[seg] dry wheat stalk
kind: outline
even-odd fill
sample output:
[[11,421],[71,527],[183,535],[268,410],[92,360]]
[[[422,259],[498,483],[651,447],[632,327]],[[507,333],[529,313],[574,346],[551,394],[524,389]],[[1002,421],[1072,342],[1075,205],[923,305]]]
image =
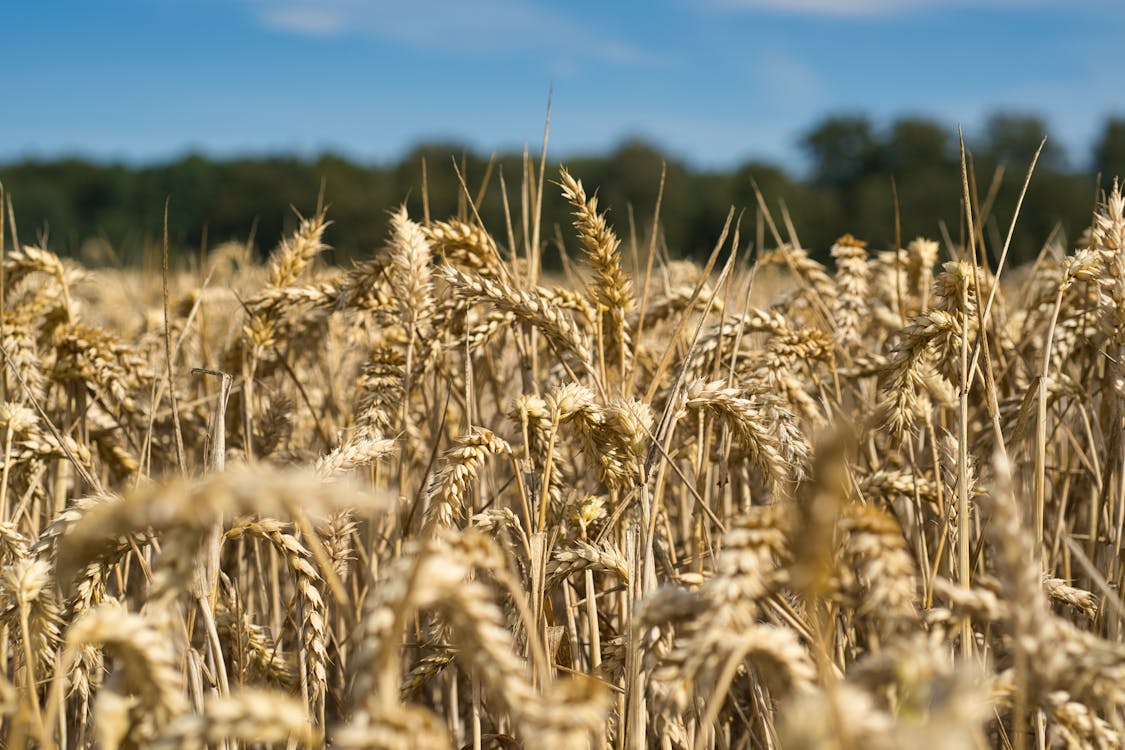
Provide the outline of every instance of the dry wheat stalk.
[[560,178],[564,196],[574,209],[574,222],[594,278],[587,292],[591,302],[608,317],[608,324],[604,326],[606,338],[606,360],[615,363],[619,360],[624,366],[630,359],[631,343],[627,320],[635,305],[630,279],[622,267],[617,236],[608,225],[604,214],[598,212],[597,196],[587,197],[581,181],[575,179],[562,167]]
[[473,432],[458,439],[458,446],[449,450],[442,459],[442,468],[430,480],[427,490],[428,506],[426,521],[428,527],[453,525],[456,518],[465,511],[465,500],[470,488],[486,458],[493,455],[506,455],[512,452],[508,443],[488,430],[477,428]]
[[539,329],[561,354],[572,354],[580,363],[590,363],[592,358],[588,339],[571,317],[541,293],[518,289],[500,281],[464,273],[443,265],[437,272],[450,286],[455,294],[468,300],[483,300],[501,310],[509,312]]
[[67,649],[73,649],[86,644],[99,645],[113,657],[115,666],[113,685],[106,685],[99,693],[99,698],[106,693],[122,696],[135,696],[137,701],[128,703],[129,728],[127,734],[139,733],[141,738],[152,739],[169,721],[186,712],[188,705],[178,661],[167,633],[143,616],[127,611],[118,604],[106,603],[86,611],[73,622],[66,632]]
[[300,614],[300,631],[303,647],[303,660],[301,664],[310,701],[317,706],[322,699],[327,688],[327,638],[326,607],[321,591],[321,578],[310,560],[311,555],[289,526],[273,519],[264,518],[254,521],[245,521],[237,524],[225,533],[226,539],[237,539],[244,535],[249,535],[269,541],[284,559],[296,585],[297,599],[296,603]]
[[725,383],[698,380],[690,383],[683,389],[683,408],[687,410],[708,410],[722,420],[745,447],[766,476],[779,488],[801,479],[805,475],[809,446],[794,422],[793,415],[782,406],[774,395],[757,389],[749,393],[737,388],[726,387]]
[[279,640],[272,635],[266,627],[253,622],[231,589],[230,583],[221,586],[222,594],[216,601],[215,614],[217,627],[226,647],[224,652],[232,658],[232,674],[239,676],[239,681],[263,682],[291,689],[296,683],[295,670],[291,655],[282,651]]
[[306,270],[314,259],[327,247],[322,241],[323,234],[329,223],[323,211],[319,211],[310,218],[301,217],[296,231],[290,236],[285,238],[274,252],[270,259],[268,283],[272,288],[281,288],[292,286]]
[[246,688],[227,697],[209,696],[201,714],[180,716],[168,724],[162,731],[160,736],[151,746],[156,750],[200,750],[212,744],[236,739],[248,743],[295,743],[302,746],[316,748],[323,746],[323,740],[313,727],[305,707],[299,700],[281,692]]
[[433,221],[421,228],[425,236],[446,261],[483,276],[496,275],[496,265],[500,262],[499,251],[493,238],[483,228],[455,218],[445,221]]
[[838,291],[835,296],[833,313],[837,329],[838,340],[847,345],[853,346],[859,343],[866,318],[865,312],[868,306],[868,287],[869,275],[866,243],[856,239],[849,234],[839,238],[829,251],[836,262],[835,283]]

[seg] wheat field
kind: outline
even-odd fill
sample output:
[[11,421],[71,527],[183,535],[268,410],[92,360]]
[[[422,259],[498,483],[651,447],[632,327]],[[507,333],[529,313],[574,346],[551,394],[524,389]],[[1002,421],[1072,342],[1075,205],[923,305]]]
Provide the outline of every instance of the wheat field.
[[[1122,544],[1125,522],[1125,199],[1114,185],[1074,248],[1047,245],[1035,267],[1005,270],[1006,247],[985,246],[982,213],[971,199],[959,243],[916,239],[882,251],[844,234],[823,265],[801,246],[794,222],[762,201],[755,220],[731,216],[706,264],[672,259],[656,239],[623,242],[597,196],[577,179],[528,162],[505,227],[482,227],[468,198],[460,215],[443,220],[394,208],[385,247],[343,269],[322,260],[331,208],[307,216],[261,265],[240,244],[214,248],[195,269],[145,273],[84,268],[41,247],[17,244],[10,199],[3,202],[0,349],[0,714],[6,748],[335,748],[1118,748],[1125,728]],[[544,191],[560,191],[573,208],[564,275],[544,271],[547,229],[536,218]]]

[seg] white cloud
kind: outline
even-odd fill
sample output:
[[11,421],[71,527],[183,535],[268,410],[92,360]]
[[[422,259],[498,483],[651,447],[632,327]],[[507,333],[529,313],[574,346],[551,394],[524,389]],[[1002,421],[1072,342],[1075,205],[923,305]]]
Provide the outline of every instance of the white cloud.
[[759,52],[755,58],[755,80],[767,88],[773,101],[780,102],[795,106],[804,106],[819,100],[826,94],[827,86],[819,72],[810,64],[800,57],[782,48],[768,48]]
[[265,11],[261,17],[265,24],[274,28],[312,36],[330,36],[344,32],[347,27],[345,19],[331,9],[291,7]]
[[578,59],[591,58],[601,62],[620,63],[637,62],[644,57],[640,51],[628,43],[601,32],[589,24],[581,23],[562,13],[531,0],[273,0],[244,0],[253,10],[259,21],[267,27],[308,36],[325,36],[360,34],[414,47],[480,54],[547,52],[554,58]]
[[724,10],[767,11],[805,15],[846,16],[882,16],[902,14],[923,10],[954,7],[991,8],[1010,8],[1043,7],[1052,5],[1065,6],[1063,0],[716,0],[713,7]]

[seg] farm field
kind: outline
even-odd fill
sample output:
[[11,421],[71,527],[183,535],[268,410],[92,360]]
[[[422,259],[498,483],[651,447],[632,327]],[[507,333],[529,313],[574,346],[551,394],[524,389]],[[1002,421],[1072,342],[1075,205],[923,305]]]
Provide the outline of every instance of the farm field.
[[[1046,246],[1036,263],[1016,268],[980,228],[988,220],[975,200],[953,240],[904,238],[901,249],[872,247],[844,232],[821,263],[782,209],[736,216],[714,229],[714,253],[698,262],[669,257],[655,238],[631,236],[576,173],[545,174],[528,162],[501,226],[482,226],[466,187],[465,210],[453,217],[414,215],[393,206],[384,248],[340,268],[322,260],[331,207],[308,214],[262,263],[243,245],[213,247],[194,266],[146,272],[87,268],[35,245],[18,243],[4,202],[0,315],[0,715],[7,748],[331,747],[336,748],[1119,748],[1125,728],[1125,646],[1122,642],[1125,514],[1125,200],[1115,183],[1103,192],[1076,247]],[[572,211],[562,272],[543,264],[549,235],[536,210],[546,190],[562,194]]]

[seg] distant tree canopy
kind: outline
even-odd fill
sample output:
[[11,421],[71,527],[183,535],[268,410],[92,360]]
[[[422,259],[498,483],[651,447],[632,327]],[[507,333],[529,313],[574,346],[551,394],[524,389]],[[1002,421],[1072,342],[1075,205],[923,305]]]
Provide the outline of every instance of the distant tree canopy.
[[1100,136],[1095,145],[1094,152],[1095,167],[1104,178],[1111,179],[1118,177],[1125,179],[1125,118],[1121,119],[1114,118],[1107,121],[1104,125]]
[[[503,154],[493,160],[451,142],[422,145],[392,164],[360,164],[331,153],[312,159],[277,157],[217,160],[194,155],[151,167],[102,164],[73,158],[0,164],[0,181],[12,199],[21,243],[44,242],[53,250],[76,255],[100,248],[102,262],[141,263],[159,247],[166,199],[169,203],[169,236],[176,253],[190,254],[225,241],[251,239],[266,254],[295,223],[294,211],[313,212],[322,191],[333,224],[327,235],[337,261],[368,256],[384,242],[389,209],[405,201],[413,215],[422,216],[426,203],[433,218],[469,213],[459,172],[486,226],[504,241],[510,215],[517,243],[524,242],[520,198],[525,169],[520,154]],[[776,165],[753,160],[724,171],[704,170],[667,155],[651,144],[631,139],[604,156],[567,158],[569,169],[598,194],[620,236],[647,241],[664,165],[666,176],[660,219],[662,241],[672,255],[704,256],[715,243],[729,209],[743,212],[743,237],[753,238],[758,233],[756,185],[784,233],[783,211],[787,211],[803,245],[822,257],[835,238],[846,231],[884,248],[896,242],[896,222],[903,242],[920,235],[960,242],[962,184],[957,134],[942,122],[910,116],[880,128],[863,115],[841,113],[816,123],[799,138],[810,165],[805,177]],[[1069,161],[1062,148],[1047,140],[1013,237],[1012,252],[1016,262],[1033,258],[1057,228],[1065,241],[1073,241],[1089,221],[1100,173],[1104,190],[1116,175],[1125,176],[1125,119],[1108,119],[1087,160]],[[986,209],[985,237],[997,250],[1011,219],[1028,164],[1047,131],[1044,120],[1026,113],[998,113],[987,119],[982,132],[966,140],[978,211]],[[558,164],[550,163],[543,203],[542,237],[555,252],[558,237],[569,250],[575,246],[566,207],[554,185]],[[500,188],[501,179],[510,197],[506,212]]]

